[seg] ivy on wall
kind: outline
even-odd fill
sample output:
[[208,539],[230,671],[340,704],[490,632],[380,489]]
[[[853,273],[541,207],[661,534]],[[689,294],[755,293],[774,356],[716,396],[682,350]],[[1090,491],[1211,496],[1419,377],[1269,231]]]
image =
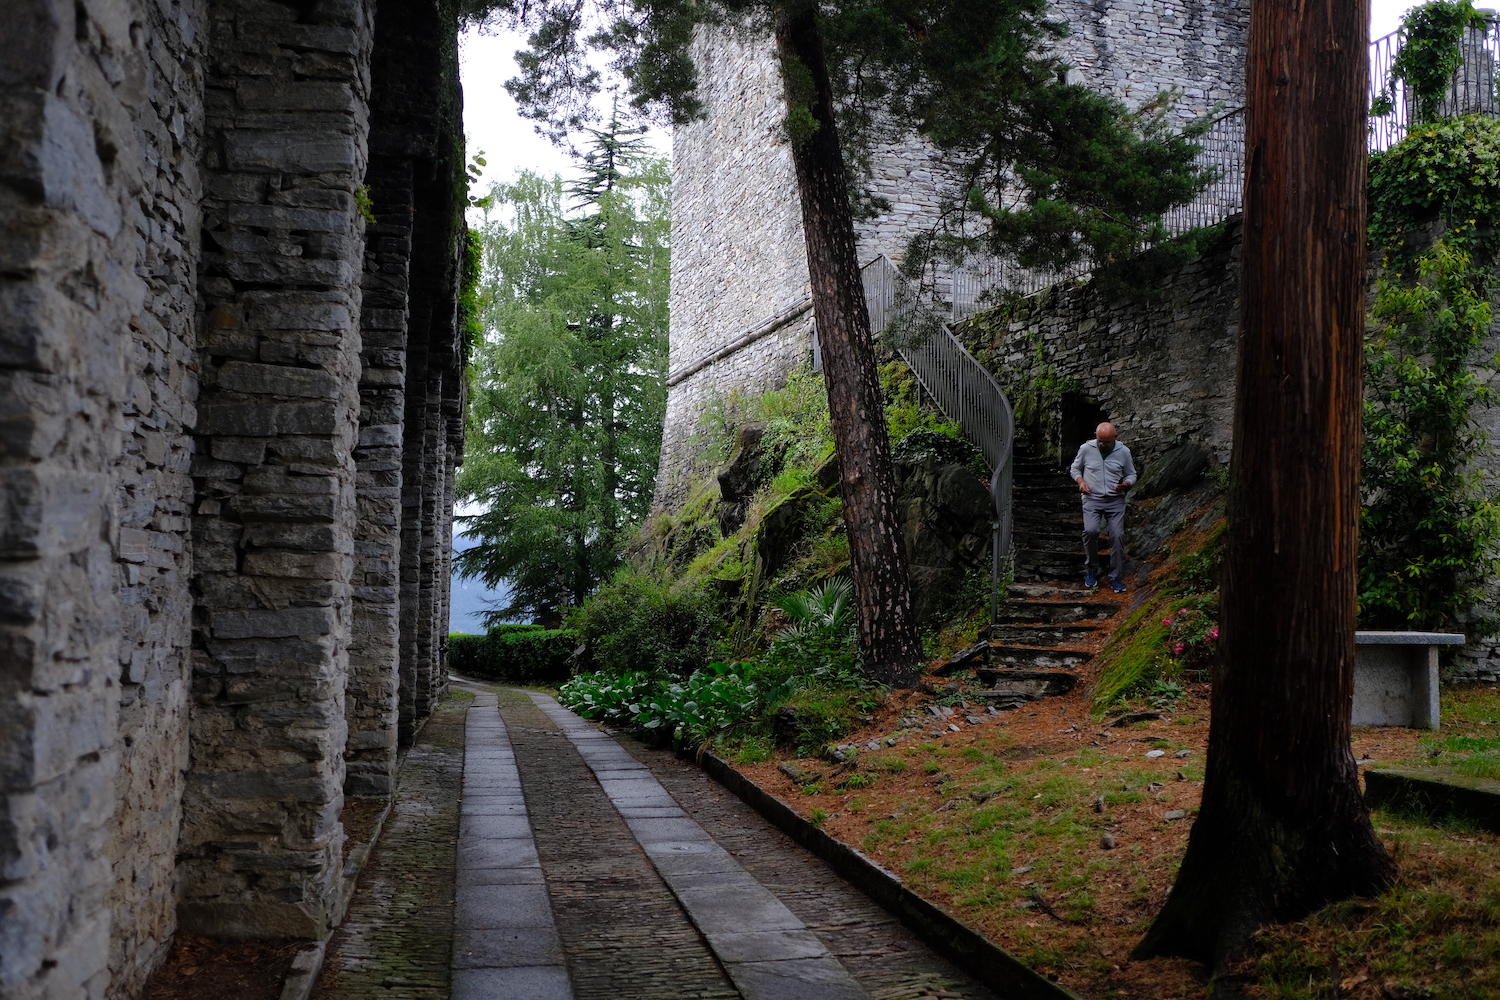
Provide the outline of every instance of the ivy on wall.
[[1486,17],[1477,11],[1469,0],[1436,0],[1412,9],[1403,20],[1403,42],[1392,67],[1391,77],[1386,89],[1373,102],[1371,114],[1375,116],[1390,114],[1394,109],[1396,81],[1401,80],[1412,100],[1413,124],[1431,123],[1442,118],[1444,100],[1455,73],[1462,62],[1461,42],[1465,29],[1483,27]]
[[[1375,628],[1449,627],[1482,598],[1483,579],[1493,571],[1500,534],[1500,506],[1493,486],[1474,465],[1488,438],[1474,411],[1493,399],[1485,377],[1496,362],[1481,355],[1493,317],[1490,302],[1500,236],[1500,119],[1476,114],[1417,125],[1406,140],[1372,158],[1370,177],[1370,236],[1383,258],[1366,346],[1365,431],[1360,566],[1360,625]],[[1424,76],[1427,97],[1444,92],[1452,66],[1436,82]],[[1455,56],[1464,21],[1450,18],[1449,44]],[[1445,17],[1466,4],[1438,3],[1417,9],[1416,16],[1440,7]],[[1423,50],[1423,65],[1447,66],[1430,51]]]

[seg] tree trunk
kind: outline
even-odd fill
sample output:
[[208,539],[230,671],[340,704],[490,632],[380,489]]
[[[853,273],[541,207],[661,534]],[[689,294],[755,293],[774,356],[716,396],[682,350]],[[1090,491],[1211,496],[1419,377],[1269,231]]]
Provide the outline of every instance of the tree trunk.
[[849,533],[859,646],[867,674],[882,683],[909,688],[916,684],[921,651],[911,609],[910,579],[896,511],[894,480],[866,304],[861,280],[844,160],[834,120],[832,92],[814,4],[785,8],[777,24],[776,38],[786,90],[792,153],[799,188],[814,315],[823,359],[833,435],[841,473],[845,523]]
[[1366,242],[1367,5],[1363,0],[1326,4],[1252,0],[1247,69],[1248,105],[1241,311],[1229,516],[1222,594],[1221,644],[1203,800],[1173,892],[1135,955],[1179,955],[1214,963],[1217,971],[1241,951],[1256,927],[1268,921],[1296,919],[1329,902],[1382,889],[1393,880],[1393,866],[1370,826],[1349,744],[1353,680]]

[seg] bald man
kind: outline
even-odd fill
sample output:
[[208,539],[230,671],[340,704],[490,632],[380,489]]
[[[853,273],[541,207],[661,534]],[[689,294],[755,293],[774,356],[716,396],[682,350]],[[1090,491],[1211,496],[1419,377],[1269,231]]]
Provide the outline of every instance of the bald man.
[[1116,429],[1110,422],[1098,424],[1095,439],[1082,444],[1071,467],[1071,473],[1081,493],[1084,520],[1083,539],[1085,554],[1085,584],[1089,587],[1097,586],[1099,570],[1098,542],[1102,527],[1106,526],[1111,545],[1110,578],[1113,590],[1118,593],[1125,593],[1123,534],[1126,494],[1136,481],[1137,476],[1128,447],[1118,442]]

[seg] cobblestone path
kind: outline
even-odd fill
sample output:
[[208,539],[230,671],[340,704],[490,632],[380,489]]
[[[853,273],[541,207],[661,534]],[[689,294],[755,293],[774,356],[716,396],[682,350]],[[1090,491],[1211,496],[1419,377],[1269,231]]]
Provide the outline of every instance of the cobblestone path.
[[397,805],[344,924],[331,943],[316,998],[448,998],[455,1000],[686,1000],[700,998],[767,1000],[911,1000],[925,996],[996,1000],[994,995],[931,951],[893,918],[696,768],[626,737],[611,738],[542,695],[504,689],[480,693],[467,712],[467,761],[461,757],[465,709],[450,699],[427,726],[402,771]]
[[395,802],[380,839],[361,876],[344,920],[329,941],[323,971],[313,994],[321,1000],[359,1000],[376,997],[392,1000],[447,1000],[450,994],[453,911],[460,793],[465,751],[465,717],[473,695],[457,690],[446,697],[421,730],[400,768]]

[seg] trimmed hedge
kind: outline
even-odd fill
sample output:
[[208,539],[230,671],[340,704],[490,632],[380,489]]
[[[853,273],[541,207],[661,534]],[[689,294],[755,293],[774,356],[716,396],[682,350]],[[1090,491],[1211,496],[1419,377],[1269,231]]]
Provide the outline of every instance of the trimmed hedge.
[[549,630],[536,626],[498,626],[484,636],[453,634],[449,637],[448,666],[452,671],[480,679],[520,684],[557,685],[568,679],[570,672],[567,659],[579,643],[578,632],[569,629]]

